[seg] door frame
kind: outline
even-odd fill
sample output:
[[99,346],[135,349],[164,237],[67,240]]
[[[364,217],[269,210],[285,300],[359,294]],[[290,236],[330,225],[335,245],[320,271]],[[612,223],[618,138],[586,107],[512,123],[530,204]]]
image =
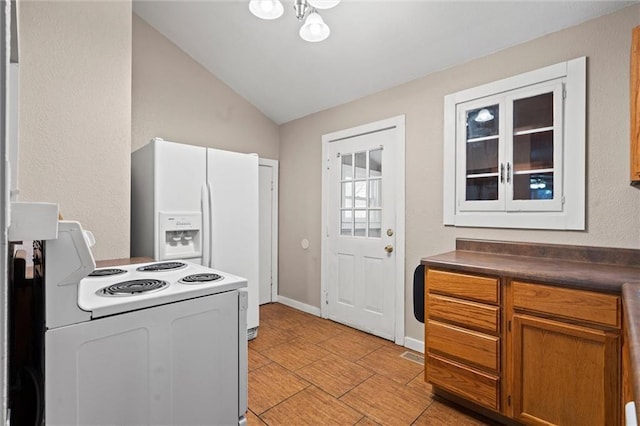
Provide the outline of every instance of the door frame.
[[[8,258],[10,249],[8,239],[8,231],[10,223],[10,201],[11,175],[7,170],[8,162],[11,157],[9,139],[9,122],[11,114],[17,114],[17,110],[6,112],[10,108],[9,99],[9,69],[12,35],[8,37],[7,30],[16,26],[17,22],[12,22],[16,15],[14,9],[18,3],[1,0],[0,5],[0,42],[1,46],[0,61],[0,103],[4,112],[0,118],[0,160],[3,165],[0,175],[0,199],[2,200],[0,210],[0,226],[2,230],[0,237],[0,387],[0,396],[2,400],[0,407],[0,424],[6,425],[9,393],[8,350],[8,292],[9,272]],[[17,163],[12,165],[17,167]]]
[[271,298],[272,303],[278,301],[278,201],[279,197],[278,192],[279,183],[278,179],[279,175],[279,161],[260,157],[259,160],[259,167],[262,166],[272,167],[272,178],[273,186],[271,194],[272,194],[272,204],[271,243],[271,252],[272,256],[271,261],[272,275]]
[[404,346],[405,335],[405,114],[394,117],[322,135],[322,203],[321,234],[321,314],[322,318],[328,318],[328,286],[327,279],[329,275],[328,266],[328,211],[329,188],[328,181],[329,143],[393,128],[397,129],[397,138],[392,145],[396,150],[396,166],[395,211],[396,218],[395,237],[395,302],[395,315],[394,340],[396,344]]

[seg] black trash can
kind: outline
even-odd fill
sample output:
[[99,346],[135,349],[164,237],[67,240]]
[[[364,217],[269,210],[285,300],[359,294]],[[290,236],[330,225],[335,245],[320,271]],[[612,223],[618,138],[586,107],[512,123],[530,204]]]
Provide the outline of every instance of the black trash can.
[[414,271],[413,288],[413,305],[414,315],[417,321],[424,323],[425,314],[424,310],[425,306],[424,295],[425,297],[425,269],[424,265],[418,265]]

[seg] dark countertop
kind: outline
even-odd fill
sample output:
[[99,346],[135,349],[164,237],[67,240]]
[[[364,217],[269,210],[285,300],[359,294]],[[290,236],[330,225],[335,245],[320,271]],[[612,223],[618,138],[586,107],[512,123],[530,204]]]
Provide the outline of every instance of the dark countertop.
[[621,294],[623,283],[635,281],[640,282],[640,268],[620,265],[590,263],[572,260],[513,255],[457,250],[423,259],[422,265],[444,268],[454,268],[458,270],[475,273],[491,275],[507,275],[514,278],[532,281],[543,282],[560,286],[578,288],[596,291]]
[[104,268],[117,266],[124,265],[153,262],[153,258],[143,257],[132,257],[134,258],[129,258],[115,259],[96,261],[96,268]]
[[624,317],[630,356],[630,368],[629,375],[634,394],[637,415],[640,420],[640,250],[505,242],[458,239],[456,243],[456,250],[422,259],[421,263],[427,266],[488,275],[503,275],[519,279],[581,289],[622,295]]

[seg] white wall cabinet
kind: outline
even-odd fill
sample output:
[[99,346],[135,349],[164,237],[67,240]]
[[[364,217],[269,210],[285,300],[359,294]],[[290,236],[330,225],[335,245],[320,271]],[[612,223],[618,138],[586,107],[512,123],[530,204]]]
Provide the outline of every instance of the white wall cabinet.
[[445,98],[445,137],[444,222],[449,225],[464,226],[557,229],[584,229],[585,145],[585,105],[586,57],[555,65],[450,95]]

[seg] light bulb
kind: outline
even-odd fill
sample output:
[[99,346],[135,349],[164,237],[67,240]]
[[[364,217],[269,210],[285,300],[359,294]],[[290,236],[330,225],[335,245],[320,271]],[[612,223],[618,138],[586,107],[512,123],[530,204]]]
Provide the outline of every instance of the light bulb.
[[261,8],[265,13],[269,13],[273,10],[274,6],[273,1],[271,0],[262,0],[261,3]]
[[309,4],[313,7],[317,9],[328,9],[333,7],[337,5],[340,1],[341,0],[307,0]]
[[261,19],[270,20],[279,18],[283,13],[284,9],[282,4],[280,0],[251,0],[249,3],[249,8],[252,14]]
[[329,28],[324,22],[319,14],[315,12],[309,14],[303,25],[300,29],[299,33],[302,39],[306,41],[313,42],[317,42],[325,40],[329,36],[330,32]]

